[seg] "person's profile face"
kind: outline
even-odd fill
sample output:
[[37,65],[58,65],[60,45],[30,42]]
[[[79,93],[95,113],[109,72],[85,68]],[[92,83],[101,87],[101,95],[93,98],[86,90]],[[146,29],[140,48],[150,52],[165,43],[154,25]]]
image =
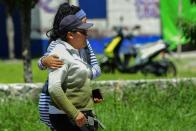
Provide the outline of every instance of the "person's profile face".
[[76,32],[78,40],[77,38],[77,44],[79,48],[85,48],[86,46],[87,32],[87,30],[79,30]]
[[79,49],[87,47],[86,46],[87,32],[89,31],[85,30],[83,30],[79,29],[81,30],[77,30],[73,32],[72,31],[73,37],[72,42],[73,42],[72,46],[76,49]]

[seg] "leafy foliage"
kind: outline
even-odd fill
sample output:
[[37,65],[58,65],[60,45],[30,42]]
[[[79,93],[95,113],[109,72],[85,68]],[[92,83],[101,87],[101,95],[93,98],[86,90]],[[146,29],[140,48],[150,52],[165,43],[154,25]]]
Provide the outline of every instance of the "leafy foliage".
[[179,21],[178,24],[178,25],[184,33],[185,36],[189,39],[190,39],[190,43],[195,44],[196,46],[196,36],[195,38],[196,34],[196,22],[194,21],[187,20],[182,18],[181,18],[177,21]]
[[196,4],[196,0],[191,0],[192,5],[193,4]]

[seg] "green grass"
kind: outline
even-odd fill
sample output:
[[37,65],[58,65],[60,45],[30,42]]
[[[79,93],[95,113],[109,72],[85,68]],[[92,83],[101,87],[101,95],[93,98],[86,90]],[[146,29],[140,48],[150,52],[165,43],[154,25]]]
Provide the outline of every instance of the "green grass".
[[37,103],[32,101],[33,100],[14,98],[6,98],[8,97],[2,98],[1,96],[0,103],[0,130],[3,131],[43,131],[49,131],[47,127],[45,125],[41,124],[39,120]]
[[[22,60],[6,61],[1,60],[0,63],[0,67],[1,71],[0,76],[0,83],[22,83],[24,82],[23,77],[23,64]],[[37,59],[34,59],[32,62],[33,79],[34,82],[44,82],[46,80],[47,76],[47,71],[43,71],[39,70],[39,69],[37,65]]]
[[[1,71],[0,76],[0,83],[13,83],[24,82],[23,77],[23,62],[20,60],[10,61],[6,61],[0,60],[0,67]],[[174,63],[178,66],[177,67],[178,72],[177,77],[196,77],[196,58],[188,58],[184,59],[180,59],[182,60],[177,59],[173,59]],[[153,79],[160,78],[162,77],[151,76],[153,75],[145,76],[141,73],[131,74],[124,74],[117,72],[114,74],[106,74],[102,73],[101,77],[100,77],[96,80],[124,80],[147,79]],[[43,82],[46,80],[47,76],[47,71],[42,71],[38,69],[37,64],[37,59],[33,59],[32,62],[33,80],[35,82]]]
[[[122,89],[116,88],[115,92],[104,91],[104,101],[100,104],[95,104],[95,111],[100,120],[103,122],[106,127],[106,131],[187,131],[196,131],[196,86],[190,82],[188,83],[181,83],[174,85],[168,84],[167,88],[160,88],[153,84],[146,85],[145,87],[130,88]],[[38,112],[37,107],[37,102],[27,99],[11,98],[3,97],[1,94],[0,109],[0,127],[1,131],[50,131],[45,126],[39,122]]]
[[187,58],[179,59],[175,59],[173,58],[174,63],[176,64],[178,72],[178,76],[181,77],[196,77],[196,57],[192,57],[194,58]]
[[178,131],[183,130],[192,131],[196,130],[196,124],[195,126],[196,116],[196,86],[190,83],[184,84],[186,83],[181,83],[176,86],[168,85],[168,88],[162,89],[152,84],[145,87],[147,88],[138,87],[124,90],[123,95],[118,90],[106,98],[106,101],[101,106],[97,105],[96,110],[98,116],[102,119],[106,126],[108,131],[145,131]]

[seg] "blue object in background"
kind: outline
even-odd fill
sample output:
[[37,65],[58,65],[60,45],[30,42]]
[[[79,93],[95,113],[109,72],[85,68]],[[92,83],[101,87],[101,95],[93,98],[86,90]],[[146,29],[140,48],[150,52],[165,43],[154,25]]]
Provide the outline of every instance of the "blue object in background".
[[[162,38],[159,36],[153,35],[155,36],[139,36],[135,37],[131,40],[127,39],[123,40],[123,42],[120,51],[121,53],[125,53],[129,52],[129,48],[130,50],[131,46],[133,46],[137,44],[145,44],[149,42],[153,42],[157,41]],[[48,46],[48,40],[44,39],[45,40],[37,39],[32,39],[31,42],[31,49],[32,57],[39,57],[43,55],[46,51]],[[112,37],[107,38],[105,37],[106,38],[101,38],[97,39],[93,38],[94,39],[88,39],[95,54],[104,54],[104,49],[107,44],[112,40]]]
[[95,54],[103,54],[104,53],[104,49],[107,44],[113,39],[111,38],[103,38],[99,39],[88,39],[92,47]]
[[87,14],[88,18],[92,19],[95,18],[105,18],[107,17],[106,10],[106,0],[79,0],[79,4],[82,10],[83,9]]
[[21,58],[22,56],[22,45],[21,41],[22,43],[21,36],[21,22],[20,17],[19,10],[15,9],[13,12],[12,16],[14,25],[14,50],[15,58]]
[[157,41],[161,39],[161,36],[155,35],[148,36],[144,36],[140,35],[142,36],[137,36],[132,38],[134,39],[130,40],[132,44],[145,44],[149,42],[153,42]]
[[[153,36],[138,36],[134,37],[130,40],[128,39],[124,39],[121,47],[120,50],[121,53],[128,53],[130,48],[132,47],[130,46],[133,46],[137,44],[141,44],[139,45],[150,43],[148,42],[153,42],[157,41],[161,39],[161,36],[151,35]],[[96,54],[103,54],[104,52],[104,48],[112,39],[112,37],[109,38],[89,39],[89,41],[93,49]]]
[[43,55],[46,51],[48,46],[48,40],[44,39],[46,40],[36,39],[32,39],[31,42],[31,54],[32,58],[39,57]]
[[1,17],[0,24],[0,30],[1,28],[0,35],[0,58],[8,58],[8,42],[6,30],[6,21],[5,17],[6,18],[5,12],[5,8],[1,3],[0,6],[0,19]]
[[[120,51],[122,53],[128,53],[130,51],[129,49],[136,44],[145,44],[149,42],[154,42],[162,38],[159,36],[153,35],[155,36],[139,36],[135,37],[131,40],[127,39],[123,40],[123,42]],[[33,58],[35,57],[39,57],[43,55],[46,51],[48,46],[48,40],[46,39],[32,39],[31,42],[31,53]],[[112,37],[108,37],[110,38],[104,37],[106,38],[101,38],[97,39],[93,38],[94,39],[88,39],[95,54],[104,54],[104,49],[107,44],[112,40]]]
[[[6,21],[5,6],[0,4],[0,19],[1,17],[0,24],[0,30],[1,28],[0,35],[0,58],[9,58],[8,45],[8,41],[6,27]],[[18,10],[14,10],[12,15],[14,27],[14,52],[15,58],[21,58],[22,56],[22,52],[21,35],[21,30],[20,17],[19,12]]]

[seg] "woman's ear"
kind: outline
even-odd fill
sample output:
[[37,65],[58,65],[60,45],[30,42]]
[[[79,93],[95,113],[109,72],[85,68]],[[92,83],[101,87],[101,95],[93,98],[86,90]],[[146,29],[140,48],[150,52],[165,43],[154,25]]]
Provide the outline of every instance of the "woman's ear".
[[69,39],[73,39],[74,38],[73,33],[69,32],[67,34],[67,38]]

